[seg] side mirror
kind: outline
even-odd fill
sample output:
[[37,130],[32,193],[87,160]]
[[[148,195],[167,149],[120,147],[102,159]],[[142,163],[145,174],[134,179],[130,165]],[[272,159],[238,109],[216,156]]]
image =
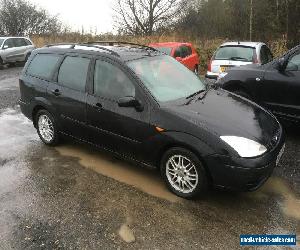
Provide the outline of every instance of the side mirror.
[[143,107],[141,103],[133,97],[131,96],[127,96],[129,97],[124,97],[119,99],[118,102],[118,106],[121,107],[133,107],[139,112],[143,111]]
[[177,57],[175,58],[178,62],[182,62],[183,59],[181,57]]
[[285,67],[285,59],[283,56],[281,59],[280,57],[277,61],[275,66],[278,71],[284,71]]
[[4,45],[2,49],[4,49],[2,50],[8,49],[8,45]]

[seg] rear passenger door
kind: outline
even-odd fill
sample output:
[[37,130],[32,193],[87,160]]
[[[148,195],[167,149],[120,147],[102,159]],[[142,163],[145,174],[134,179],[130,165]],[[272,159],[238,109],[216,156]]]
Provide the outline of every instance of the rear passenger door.
[[24,61],[26,56],[27,50],[27,46],[28,46],[24,38],[17,38],[15,39],[16,49],[16,61]]
[[14,62],[16,58],[16,48],[15,39],[11,38],[10,38],[6,40],[3,45],[3,50],[2,54],[3,58],[6,62]]
[[65,56],[55,76],[56,81],[49,84],[47,90],[48,98],[55,109],[59,120],[62,132],[80,139],[87,139],[86,122],[86,84],[89,79],[90,65],[91,60],[89,56],[77,55],[71,54]]
[[[132,76],[120,65],[108,59],[99,59],[95,61],[93,82],[93,86],[87,100],[87,118],[90,134],[90,140],[94,143],[112,151],[127,155],[137,159],[142,159],[144,156],[141,154],[144,140],[149,137],[149,134],[153,133],[149,124],[149,106],[148,101],[140,87]],[[127,96],[133,97],[141,103],[143,110],[137,110],[133,107],[119,107],[118,100]]]

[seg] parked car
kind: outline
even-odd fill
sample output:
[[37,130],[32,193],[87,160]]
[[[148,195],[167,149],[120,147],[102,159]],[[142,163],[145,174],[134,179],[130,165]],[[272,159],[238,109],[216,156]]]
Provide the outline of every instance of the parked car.
[[265,65],[254,65],[250,67],[240,67],[229,70],[216,84],[221,87],[252,100],[267,108],[277,116],[284,119],[300,122],[300,45],[299,45],[281,57]]
[[108,47],[105,42],[51,46],[35,50],[26,64],[20,79],[20,106],[22,111],[33,123],[41,140],[48,145],[56,145],[63,134],[97,146],[125,158],[149,166],[160,168],[162,176],[171,191],[184,198],[191,198],[205,191],[209,184],[239,190],[253,190],[262,185],[271,174],[283,151],[284,135],[281,126],[273,115],[252,102],[223,90],[210,89],[193,73],[173,58],[146,46],[110,42]]
[[195,49],[191,43],[170,42],[167,42],[163,43],[152,43],[148,45],[162,52],[175,58],[175,59],[183,64],[197,75],[199,74],[199,57]]
[[257,42],[226,42],[221,45],[216,51],[208,64],[208,69],[206,74],[206,78],[213,79],[217,79],[220,73],[225,73],[229,68],[240,66],[252,64],[265,64],[269,62],[274,58],[270,50],[265,43]]
[[33,43],[29,38],[23,37],[0,37],[0,69],[2,68],[4,64],[13,64],[17,62],[22,62],[27,61],[31,53],[35,48],[35,47]]

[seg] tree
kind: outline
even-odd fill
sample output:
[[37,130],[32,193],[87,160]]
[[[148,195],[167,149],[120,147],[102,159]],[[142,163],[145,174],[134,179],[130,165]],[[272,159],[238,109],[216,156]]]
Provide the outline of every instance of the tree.
[[147,35],[152,35],[154,31],[158,31],[163,29],[169,26],[174,19],[180,0],[116,0],[114,9],[115,13],[115,25],[117,29],[120,34]]
[[30,3],[25,0],[0,0],[0,33],[6,35],[16,36],[38,34],[56,33],[60,31],[62,27],[62,25],[57,16],[52,16],[48,14],[46,10],[39,8],[35,5]]

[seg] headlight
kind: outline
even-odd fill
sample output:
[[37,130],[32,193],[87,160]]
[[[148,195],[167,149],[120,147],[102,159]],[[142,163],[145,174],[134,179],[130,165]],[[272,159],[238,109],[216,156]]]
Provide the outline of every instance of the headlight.
[[230,146],[242,157],[254,157],[259,156],[266,152],[267,148],[259,143],[249,139],[243,137],[233,136],[220,136],[220,138]]

